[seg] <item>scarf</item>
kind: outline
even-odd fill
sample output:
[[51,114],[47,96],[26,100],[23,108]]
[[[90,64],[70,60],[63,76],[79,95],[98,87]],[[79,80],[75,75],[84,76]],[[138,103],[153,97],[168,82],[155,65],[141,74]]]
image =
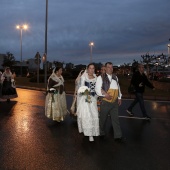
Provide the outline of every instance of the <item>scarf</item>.
[[[56,87],[57,87],[61,85],[64,86],[64,80],[62,76],[60,78],[53,72],[49,78],[48,80],[48,84],[50,79],[51,79],[56,82],[59,83],[53,86]],[[47,90],[49,90],[48,86],[47,85]]]

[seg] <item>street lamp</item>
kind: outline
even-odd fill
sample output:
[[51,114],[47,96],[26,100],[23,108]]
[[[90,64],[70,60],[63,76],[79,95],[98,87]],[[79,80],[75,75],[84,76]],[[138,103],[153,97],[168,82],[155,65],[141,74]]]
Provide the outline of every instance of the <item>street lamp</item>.
[[44,75],[44,79],[45,87],[46,89],[47,83],[47,59],[46,61],[47,56],[46,53],[44,53],[42,58],[43,62]]
[[44,71],[45,74],[44,78],[46,79],[44,79],[45,85],[45,89],[47,85],[47,39],[48,25],[48,0],[46,0],[46,6],[45,21],[45,51],[44,58],[45,56],[44,64],[45,70],[44,68],[45,72]]
[[94,45],[94,42],[90,42],[89,44],[90,48],[90,63],[92,63],[92,49]]
[[25,24],[23,25],[17,25],[16,28],[19,29],[20,29],[20,39],[21,53],[20,51],[21,58],[21,62],[20,60],[21,64],[20,66],[21,72],[21,77],[22,75],[22,30],[26,30],[28,27],[29,26]]
[[[168,44],[168,65],[170,65],[170,44]],[[170,40],[170,39],[169,38],[169,40]]]

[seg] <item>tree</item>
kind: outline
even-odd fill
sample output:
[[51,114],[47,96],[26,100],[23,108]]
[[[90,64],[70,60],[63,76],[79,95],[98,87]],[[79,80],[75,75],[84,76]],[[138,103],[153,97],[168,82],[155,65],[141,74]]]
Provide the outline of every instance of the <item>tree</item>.
[[144,61],[140,61],[145,64],[146,64],[147,74],[148,76],[150,72],[150,67],[154,66],[153,65],[153,61],[155,61],[155,56],[154,55],[150,56],[149,53],[146,53],[146,55],[141,55],[141,56],[143,60]]
[[139,64],[138,61],[137,62],[134,58],[132,65],[132,72],[135,73],[137,71],[138,65]]
[[65,63],[64,62],[54,61],[53,60],[53,65],[54,63],[55,67],[63,67],[63,66]]
[[146,55],[142,55],[141,58],[142,56],[143,61],[140,61],[145,64],[146,64],[147,69],[147,73],[149,76],[150,70],[151,68],[155,66],[156,66],[156,71],[158,71],[158,66],[162,67],[164,69],[168,62],[168,57],[165,55],[163,53],[157,56],[151,55],[148,54],[150,53],[146,53]]
[[5,67],[13,67],[11,66],[15,65],[16,61],[15,62],[15,58],[13,54],[9,52],[7,52],[4,58],[2,66]]

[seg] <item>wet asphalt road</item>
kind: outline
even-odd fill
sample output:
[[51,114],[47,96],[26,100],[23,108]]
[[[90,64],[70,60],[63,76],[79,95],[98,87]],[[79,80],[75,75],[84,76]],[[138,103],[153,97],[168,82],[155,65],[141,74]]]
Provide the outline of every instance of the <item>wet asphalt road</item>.
[[[134,119],[127,117],[125,110],[132,100],[123,100],[122,106],[120,108],[120,121],[123,134],[127,139],[126,144],[120,144],[114,142],[113,135],[113,131],[111,127],[110,120],[108,119],[106,130],[107,130],[107,136],[106,140],[103,140],[98,137],[95,137],[95,142],[91,143],[87,140],[89,139],[78,133],[76,119],[68,115],[63,123],[56,123],[48,119],[44,115],[44,101],[45,97],[43,93],[39,91],[21,89],[17,89],[19,96],[18,98],[13,100],[9,103],[3,100],[0,104],[0,170],[166,170],[170,169],[170,102],[146,101],[146,106],[148,113],[152,118],[151,122],[140,119]],[[136,118],[142,115],[138,106],[134,110]],[[68,108],[70,108],[72,97],[73,96],[67,95]]]

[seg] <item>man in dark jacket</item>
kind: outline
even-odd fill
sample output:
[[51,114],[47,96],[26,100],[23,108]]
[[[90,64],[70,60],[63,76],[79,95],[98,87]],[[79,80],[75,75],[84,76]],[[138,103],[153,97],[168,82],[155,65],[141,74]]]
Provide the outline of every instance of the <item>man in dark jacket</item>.
[[133,107],[139,102],[140,107],[143,114],[143,117],[149,120],[150,118],[151,120],[151,117],[147,115],[144,103],[143,94],[145,90],[145,85],[154,90],[155,89],[154,87],[149,81],[147,77],[144,73],[144,66],[141,64],[139,64],[138,67],[138,71],[135,72],[132,77],[131,83],[134,87],[135,91],[135,98],[134,100],[128,108],[127,110],[126,110],[129,115],[131,116],[135,115],[132,112]]

